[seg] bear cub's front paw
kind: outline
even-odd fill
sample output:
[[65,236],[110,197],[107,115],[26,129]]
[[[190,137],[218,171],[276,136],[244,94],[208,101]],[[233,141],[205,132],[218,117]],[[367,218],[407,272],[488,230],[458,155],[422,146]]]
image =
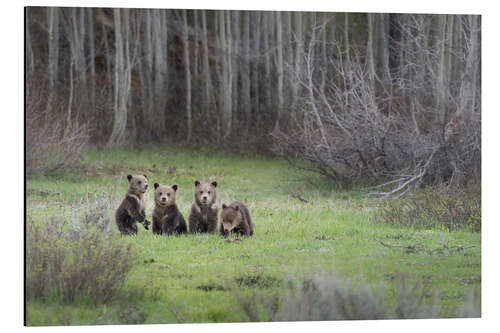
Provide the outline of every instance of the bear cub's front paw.
[[149,226],[151,225],[151,222],[145,219],[143,223],[144,228],[147,230],[149,230]]

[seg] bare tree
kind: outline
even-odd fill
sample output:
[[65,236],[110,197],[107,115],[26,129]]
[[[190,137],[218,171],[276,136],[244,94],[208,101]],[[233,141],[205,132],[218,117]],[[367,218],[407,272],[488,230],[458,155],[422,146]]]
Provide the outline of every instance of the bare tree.
[[[467,112],[471,117],[460,117],[457,106],[472,103],[470,99],[473,94],[464,91],[478,90],[471,87],[470,79],[477,71],[479,61],[474,52],[458,51],[453,43],[456,24],[447,17],[441,17],[433,28],[438,33],[431,44],[424,35],[429,33],[430,16],[412,15],[400,23],[406,37],[401,42],[405,47],[398,75],[402,79],[396,82],[396,91],[401,91],[408,96],[413,96],[409,117],[406,109],[386,113],[381,111],[380,104],[384,102],[372,80],[378,80],[374,64],[369,64],[376,57],[370,53],[371,37],[366,51],[368,66],[361,66],[362,57],[353,48],[340,59],[330,58],[328,62],[335,67],[328,74],[325,86],[314,54],[315,32],[313,28],[308,49],[304,54],[305,65],[296,75],[305,92],[304,116],[291,133],[274,131],[275,152],[295,163],[298,158],[310,162],[306,168],[340,182],[367,177],[381,184],[374,188],[373,193],[386,196],[397,196],[405,194],[423,184],[463,184],[464,180],[480,171],[480,124],[479,107]],[[469,28],[466,23],[459,30],[464,32],[464,45],[476,44],[472,49],[479,50],[478,45],[473,36],[477,36],[478,27]],[[454,88],[458,83],[451,80],[451,72],[464,68],[459,78],[459,89]],[[465,54],[458,66],[455,57],[458,54]],[[333,54],[340,54],[341,45],[335,41],[337,51]],[[418,114],[418,130],[414,130],[415,119]],[[438,91],[433,87],[432,82],[437,82]],[[392,98],[386,90],[382,95]],[[475,22],[473,18],[461,22]],[[474,29],[476,34],[467,34]],[[296,166],[304,168],[304,163]]]

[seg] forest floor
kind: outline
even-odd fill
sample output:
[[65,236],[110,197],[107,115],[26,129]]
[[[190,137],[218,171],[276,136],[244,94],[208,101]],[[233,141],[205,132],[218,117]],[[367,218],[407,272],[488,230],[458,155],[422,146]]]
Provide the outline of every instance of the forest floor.
[[[147,174],[150,186],[146,196],[148,221],[154,206],[152,185],[156,182],[169,185],[178,184],[177,203],[187,221],[193,198],[194,180],[207,181],[211,175],[217,178],[217,195],[220,203],[229,203],[236,199],[247,204],[254,222],[255,232],[253,237],[236,242],[228,242],[220,236],[204,234],[166,237],[154,235],[140,226],[138,236],[124,238],[123,242],[134,242],[137,247],[137,257],[131,258],[134,265],[116,298],[105,306],[95,306],[90,299],[83,297],[71,303],[61,303],[48,299],[30,299],[26,304],[27,325],[66,325],[107,324],[128,323],[233,322],[249,321],[238,300],[245,297],[279,293],[288,281],[321,273],[330,274],[375,288],[384,283],[387,298],[394,297],[394,279],[400,274],[413,281],[425,281],[440,293],[441,316],[447,317],[453,309],[463,303],[471,287],[481,287],[481,234],[467,231],[423,230],[393,226],[373,222],[378,202],[360,189],[341,191],[318,176],[291,169],[286,162],[269,157],[228,154],[201,149],[152,148],[129,150],[102,150],[91,148],[79,168],[27,179],[26,208],[28,217],[42,221],[53,215],[70,216],[90,197],[99,200],[112,197],[109,216],[119,204],[127,188],[126,174]],[[441,238],[453,245],[475,246],[462,251],[434,251],[442,247]],[[414,251],[397,246],[415,246]]]

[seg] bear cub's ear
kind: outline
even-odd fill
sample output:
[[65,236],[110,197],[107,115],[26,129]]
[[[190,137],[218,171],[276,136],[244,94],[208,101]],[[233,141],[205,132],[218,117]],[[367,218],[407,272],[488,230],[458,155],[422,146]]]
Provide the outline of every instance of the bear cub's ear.
[[173,191],[177,191],[178,187],[178,186],[179,185],[175,184],[173,186],[172,184],[172,188],[175,190]]
[[146,174],[143,174],[143,176],[147,179],[148,178]]
[[154,187],[155,189],[159,187],[159,184],[158,183],[154,183]]
[[194,182],[195,186],[197,186],[201,183],[197,180]]
[[222,207],[224,209],[228,207],[225,203],[224,204],[223,202]]
[[239,210],[239,206],[237,205],[233,208],[237,211]]
[[127,177],[127,178],[130,183],[131,178],[132,180],[132,175],[128,174]]
[[214,181],[210,184],[214,187],[218,186],[217,185],[217,182],[215,181]]

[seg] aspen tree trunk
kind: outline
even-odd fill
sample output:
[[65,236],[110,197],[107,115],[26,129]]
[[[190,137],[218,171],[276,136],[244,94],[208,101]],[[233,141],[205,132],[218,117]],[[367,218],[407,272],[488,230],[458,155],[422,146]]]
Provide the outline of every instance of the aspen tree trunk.
[[446,92],[445,94],[446,86],[446,70],[447,66],[446,61],[446,35],[447,15],[440,15],[438,18],[438,23],[439,35],[438,39],[439,55],[439,60],[437,66],[437,71],[438,75],[437,82],[437,103],[436,108],[438,111],[438,123],[444,127],[446,106],[445,104]]
[[232,14],[232,33],[233,37],[232,50],[232,56],[231,58],[233,70],[232,79],[232,101],[233,106],[232,127],[233,132],[237,131],[240,124],[241,115],[239,114],[240,108],[239,98],[240,90],[238,85],[240,72],[241,68],[241,62],[239,59],[241,52],[241,32],[240,25],[241,11],[233,11]]
[[250,11],[245,11],[242,13],[243,17],[243,36],[242,40],[243,44],[243,54],[242,75],[242,106],[244,111],[245,117],[244,123],[246,129],[250,121],[251,94],[250,67]]
[[226,31],[225,24],[226,26],[226,15],[225,11],[220,10],[219,13],[219,39],[220,61],[220,65],[222,68],[222,74],[220,89],[220,107],[221,111],[220,122],[221,135],[224,140],[227,136],[227,118],[228,110],[227,87],[229,86],[228,79],[229,75],[227,62],[228,62],[227,48]]
[[[455,15],[449,15],[448,19],[447,28],[448,32],[447,33],[447,47],[446,45],[447,53],[446,76],[447,74],[446,83],[446,88],[447,96],[452,93],[451,87],[452,79],[452,74],[454,69],[453,66],[453,47],[454,47],[453,43],[454,37],[453,39],[454,25],[454,19]],[[445,123],[449,122],[449,112],[448,107],[445,114]]]
[[155,116],[151,118],[152,124],[152,132],[156,138],[161,137],[165,123],[166,88],[167,70],[168,70],[165,49],[166,38],[163,18],[160,9],[153,9],[153,39],[154,55],[153,70],[155,79],[154,80],[154,102]]
[[213,109],[216,116],[216,133],[217,143],[220,143],[223,134],[221,133],[222,129],[221,124],[221,120],[224,110],[224,70],[225,68],[223,62],[224,54],[223,49],[224,45],[223,45],[221,36],[225,31],[220,29],[221,25],[220,21],[223,20],[223,15],[222,11],[214,11],[214,27],[216,38],[216,50],[215,62],[216,76],[213,83],[217,82],[217,89],[215,92],[214,101],[217,105],[217,107]]
[[227,86],[225,90],[225,96],[226,100],[225,105],[225,123],[226,127],[225,134],[225,139],[231,134],[232,126],[232,113],[233,115],[232,106],[232,56],[232,43],[231,20],[231,11],[226,11],[226,28],[227,32],[226,47],[225,57],[226,59],[225,63],[227,67]]
[[[199,107],[200,103],[200,99],[199,94],[200,90],[199,77],[199,25],[198,10],[193,10],[194,32],[194,37],[193,35],[194,43],[194,49],[193,54],[194,52],[193,67],[193,90],[194,92],[193,97],[193,101],[194,109],[193,113],[199,114],[201,110]],[[195,115],[193,115],[193,119],[197,119]]]
[[[255,27],[254,32],[253,40],[252,65],[252,71],[253,99],[252,103],[254,110],[255,120],[260,112],[260,101],[259,92],[260,86],[259,77],[258,58],[260,54],[260,45],[261,23],[261,12],[257,11],[253,13],[254,21],[253,26]],[[246,123],[246,129],[248,134],[249,128],[255,122],[253,121]]]
[[184,27],[183,32],[184,56],[185,77],[186,83],[186,106],[187,128],[187,142],[191,141],[192,129],[191,99],[191,75],[189,53],[189,43],[188,34],[187,15],[186,10],[182,10],[183,26]]
[[373,91],[375,91],[375,67],[373,49],[374,48],[373,43],[373,33],[374,29],[373,16],[375,14],[369,13],[367,14],[368,28],[368,36],[366,48],[367,57],[366,60],[368,64],[369,77],[370,83],[371,86]]
[[322,25],[322,35],[321,39],[322,39],[321,45],[322,63],[322,67],[325,69],[321,72],[322,76],[322,79],[321,88],[324,93],[325,86],[326,74],[326,69],[328,65],[327,56],[327,24],[328,16],[327,18],[328,13],[324,13],[323,12],[321,25]]
[[349,34],[348,30],[349,26],[349,18],[348,13],[345,13],[344,26],[344,37],[346,56],[347,62],[350,63],[350,51]]
[[31,40],[31,36],[29,26],[29,9],[25,7],[25,28],[26,50],[26,66],[27,72],[29,71],[33,71],[35,66],[34,61],[34,57]]
[[90,96],[90,103],[91,113],[94,118],[96,115],[96,96],[95,92],[96,88],[96,83],[95,60],[95,38],[94,25],[93,8],[87,8],[88,35],[89,39],[89,58],[90,80],[89,84]]
[[284,39],[285,41],[286,65],[286,81],[288,89],[286,89],[286,96],[285,98],[289,107],[291,107],[292,102],[293,98],[293,89],[292,87],[294,83],[295,77],[293,70],[293,66],[294,56],[293,52],[294,50],[293,46],[294,44],[293,38],[292,17],[292,12],[288,11],[284,13],[285,15],[285,23],[286,31]]
[[102,22],[101,27],[103,33],[104,45],[104,49],[106,61],[106,65],[107,79],[108,83],[110,86],[110,90],[114,89],[113,88],[113,72],[111,62],[111,53],[109,45],[107,29],[104,23],[103,24]]
[[86,70],[86,64],[84,50],[83,25],[85,12],[83,8],[71,8],[72,18],[72,28],[73,34],[71,40],[75,68],[78,75],[78,84],[79,106],[76,110],[78,119],[81,115],[80,112],[83,108],[85,114],[88,114],[89,105],[88,100],[89,100],[87,87]]
[[209,63],[208,46],[207,28],[206,11],[202,9],[201,15],[202,13],[202,22],[203,36],[202,40],[203,52],[203,62],[204,84],[204,100],[203,105],[206,112],[213,112],[212,108],[211,97],[211,76]]
[[477,60],[480,56],[479,52],[480,48],[479,32],[481,27],[480,18],[478,15],[469,15],[470,29],[470,46],[471,48],[469,52],[468,60],[468,67],[472,69],[471,91],[472,95],[471,100],[472,104],[470,108],[470,112],[476,112],[476,96],[477,88],[480,84],[479,78],[480,68],[480,61]]
[[[303,35],[302,12],[295,12],[295,53],[294,70],[294,74],[298,75],[302,67],[303,47]],[[292,85],[292,103],[291,110],[296,112],[296,105],[298,96],[299,86],[298,81],[294,77]]]
[[140,61],[138,68],[141,85],[141,98],[144,120],[144,124],[149,130],[147,134],[150,138],[152,137],[151,132],[154,127],[154,106],[153,97],[154,92],[152,75],[153,71],[153,57],[152,34],[151,12],[149,9],[145,9],[141,15],[144,27],[143,34],[144,32],[142,47],[143,57]]
[[[114,119],[113,128],[108,143],[108,147],[118,146],[125,143],[128,107],[129,95],[130,94],[131,72],[129,53],[129,9],[114,9],[115,44],[114,99]],[[123,12],[123,22],[121,17]]]
[[379,56],[381,59],[381,73],[382,81],[384,85],[385,89],[388,93],[387,111],[389,115],[392,113],[392,106],[393,92],[392,87],[391,76],[389,66],[389,45],[387,36],[389,32],[388,29],[388,14],[377,14],[380,20],[379,25],[379,36],[378,40],[380,41],[380,51]]
[[[348,13],[345,13],[344,28],[344,38],[346,57],[347,68],[346,69],[347,73],[347,77],[344,81],[344,89],[349,89],[352,85],[352,75],[350,71],[349,67],[351,63],[350,52],[349,31],[348,29],[349,19]],[[348,106],[350,105],[350,101],[349,94],[346,94],[345,99],[347,107]]]
[[266,112],[271,112],[271,74],[270,76],[271,70],[270,50],[269,43],[269,36],[270,26],[269,21],[271,13],[267,12],[263,12],[263,42],[264,54],[265,80],[266,86],[264,87],[265,99]]
[[277,11],[276,13],[277,43],[277,64],[278,86],[277,90],[278,98],[278,103],[277,116],[275,126],[275,130],[279,131],[280,127],[279,122],[281,115],[283,111],[283,103],[284,105],[283,96],[283,46],[282,25],[282,21],[281,12]]
[[49,7],[47,10],[49,26],[49,45],[48,68],[48,86],[49,92],[48,101],[46,109],[46,114],[52,113],[56,111],[58,103],[58,95],[57,82],[58,74],[59,52],[59,9],[55,7]]

